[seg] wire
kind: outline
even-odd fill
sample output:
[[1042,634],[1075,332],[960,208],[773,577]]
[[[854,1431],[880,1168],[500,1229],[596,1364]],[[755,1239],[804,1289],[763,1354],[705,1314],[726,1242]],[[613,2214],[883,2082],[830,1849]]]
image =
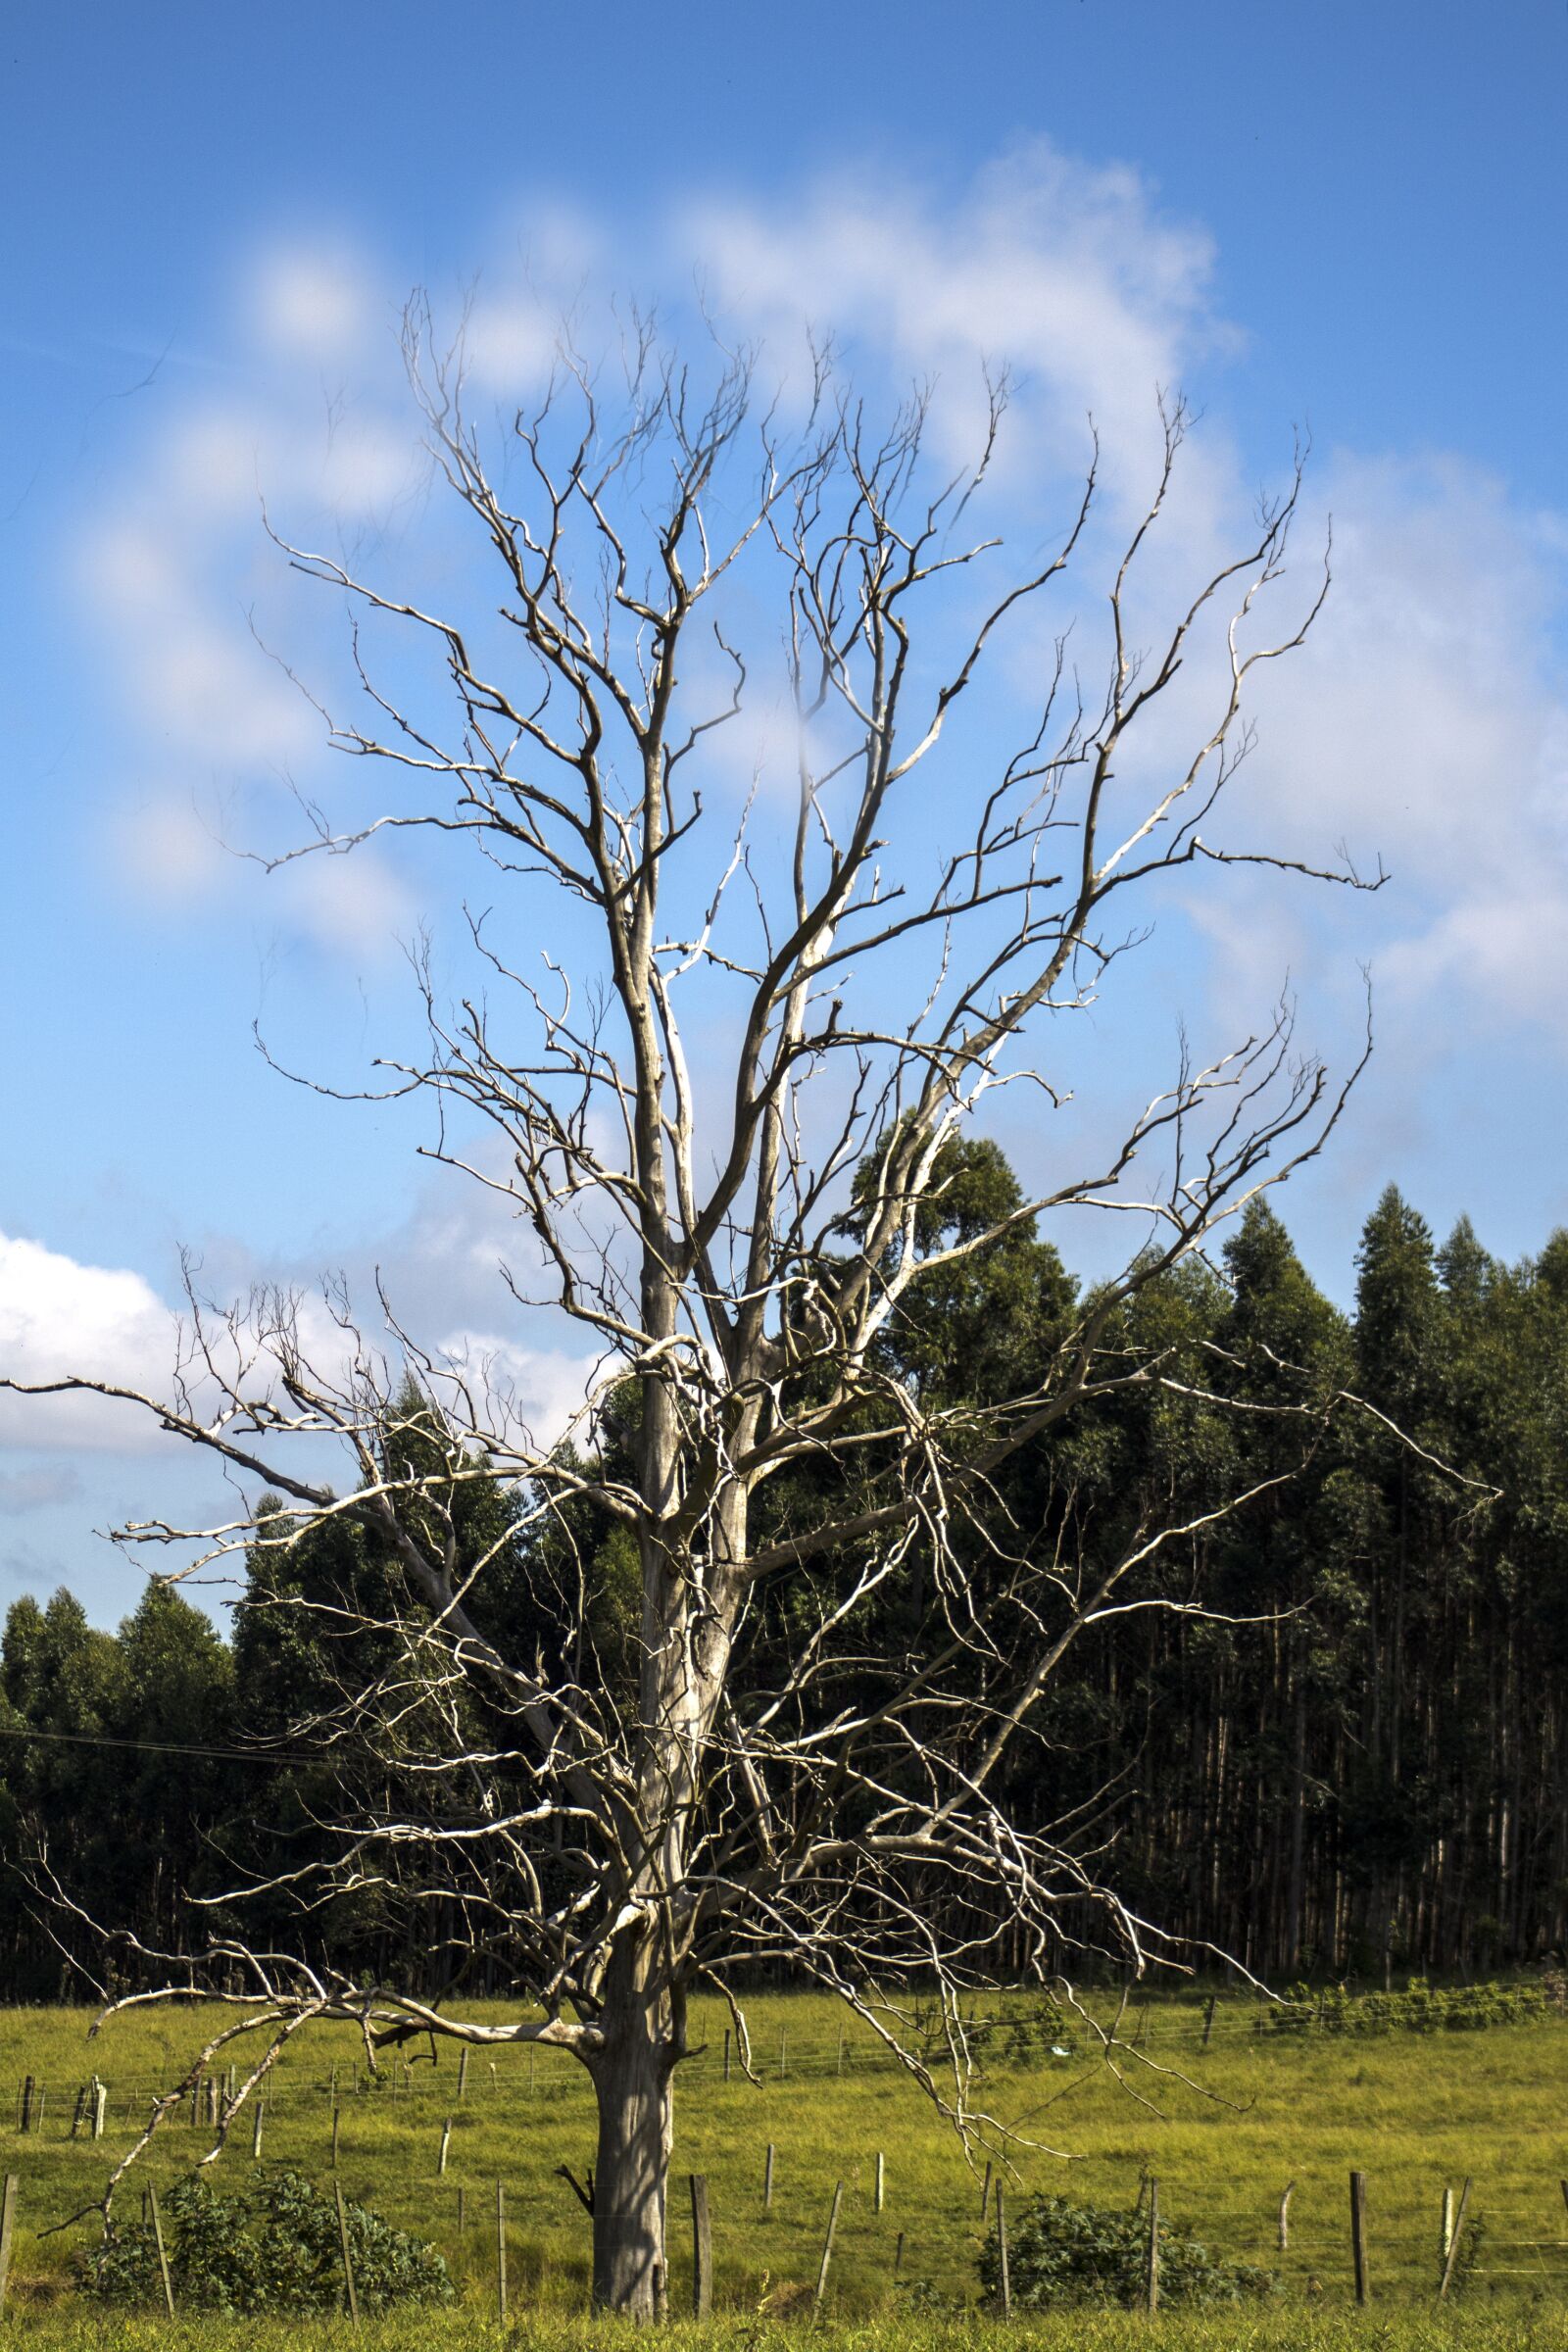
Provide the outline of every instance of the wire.
[[[343,1748],[325,1748],[296,1753],[282,1750],[262,1750],[150,1740],[105,1735],[74,1734],[24,1726],[0,1726],[0,1738],[50,1743],[115,1749],[187,1757],[239,1761],[272,1767],[288,1765],[304,1766],[344,1757],[353,1752]],[[390,1761],[369,1749],[358,1751],[360,1758],[385,1765]]]

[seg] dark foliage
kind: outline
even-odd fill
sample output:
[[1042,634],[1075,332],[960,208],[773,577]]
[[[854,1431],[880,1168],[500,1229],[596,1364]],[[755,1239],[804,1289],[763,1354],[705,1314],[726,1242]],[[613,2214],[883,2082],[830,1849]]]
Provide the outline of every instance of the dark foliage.
[[[1134,2307],[1145,2295],[1150,2231],[1147,2213],[1075,2203],[1062,2195],[1034,2197],[1008,2219],[1009,2282],[1013,2304],[1024,2311],[1104,2303]],[[1158,2288],[1160,2305],[1209,2306],[1263,2299],[1276,2290],[1276,2277],[1266,2270],[1217,2257],[1195,2236],[1161,2218],[1158,2227]],[[997,2298],[1001,2287],[1000,2244],[993,2230],[978,2259],[982,2285],[989,2298]]]
[[[336,2310],[346,2297],[336,2205],[297,2173],[278,2170],[236,2193],[221,2194],[198,2175],[176,2183],[161,2206],[160,2217],[176,2307],[247,2315]],[[447,2305],[456,2297],[445,2262],[435,2248],[389,2224],[368,2207],[346,2201],[343,2218],[361,2311],[373,2314],[401,2304]],[[81,2282],[85,2291],[106,2303],[152,2306],[162,2294],[151,2224],[138,2223],[120,2230],[83,2259]]]

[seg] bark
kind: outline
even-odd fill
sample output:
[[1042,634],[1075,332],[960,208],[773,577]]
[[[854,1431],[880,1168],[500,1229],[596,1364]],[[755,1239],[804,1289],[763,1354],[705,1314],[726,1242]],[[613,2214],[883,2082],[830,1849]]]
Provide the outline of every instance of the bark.
[[647,1953],[633,1950],[617,1962],[603,2020],[606,2041],[590,2066],[597,2098],[598,2130],[593,2220],[593,2299],[595,2308],[649,2321],[656,2317],[666,2277],[664,2235],[665,2193],[672,2135],[672,2077],[676,2054],[668,1998],[648,1983]]

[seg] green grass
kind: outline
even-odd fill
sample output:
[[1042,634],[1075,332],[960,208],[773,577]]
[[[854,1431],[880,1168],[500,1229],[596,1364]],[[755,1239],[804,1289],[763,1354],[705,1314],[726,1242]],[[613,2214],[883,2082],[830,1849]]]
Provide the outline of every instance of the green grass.
[[[1276,2041],[1250,2034],[1245,2003],[1221,2009],[1210,2049],[1200,2049],[1200,2010],[1191,2002],[1154,2005],[1145,2054],[1172,2074],[1132,2070],[1152,2113],[1100,2069],[1072,2061],[998,2069],[985,2082],[985,2102],[1001,2120],[1063,2152],[1016,2150],[1009,2197],[1040,2188],[1131,2205],[1144,2169],[1158,2174],[1162,2211],[1223,2252],[1280,2269],[1284,2292],[1274,2310],[1191,2322],[1172,2312],[1157,2323],[1161,2344],[1178,2348],[1460,2345],[1568,2347],[1568,2230],[1560,2180],[1568,2174],[1567,2029],[1559,2022],[1439,2035]],[[916,2315],[892,2285],[896,2242],[905,2233],[904,2276],[956,2305],[975,2301],[981,2184],[949,2132],[906,2081],[867,2065],[868,2042],[852,2028],[838,2074],[839,2012],[818,1997],[786,1994],[750,2003],[761,2085],[720,2079],[724,2014],[714,2002],[694,2023],[707,2047],[679,2077],[671,2204],[672,2300],[687,2292],[686,2173],[710,2176],[720,2319],[705,2343],[766,2345],[814,2276],[833,2182],[846,2182],[823,2344],[942,2345],[953,2333],[941,2316]],[[442,2246],[463,2288],[461,2312],[363,2331],[389,2347],[494,2345],[494,2182],[506,2180],[514,2341],[573,2346],[589,2280],[586,2217],[554,2168],[593,2162],[593,2106],[586,2080],[568,2059],[513,2048],[470,2059],[466,2102],[456,2102],[456,2052],[444,2046],[438,2066],[390,2064],[384,2088],[365,2090],[363,2051],[349,2029],[326,2029],[285,2062],[268,2098],[264,2157],[328,2179],[333,2062],[339,2070],[342,2187]],[[88,2045],[83,2011],[0,2013],[0,2165],[22,2180],[12,2307],[47,2343],[154,2344],[150,2325],[110,2322],[71,2297],[68,2261],[92,2225],[38,2234],[91,2198],[157,2089],[180,2073],[203,2035],[203,2019],[189,2011],[131,2015]],[[1486,2232],[1482,2272],[1456,2316],[1432,2311],[1442,2189],[1469,2173]],[[1148,2340],[1147,2320],[1081,2314],[1012,2330],[1018,2340],[1107,2351]],[[1373,2310],[1351,2310],[1347,2178],[1352,2164],[1368,2174]],[[332,2330],[192,2324],[155,2329],[161,2345],[330,2341]],[[111,2088],[106,2141],[68,2137],[76,2086],[95,2069]],[[182,2124],[162,2132],[147,2170],[160,2185],[179,2177],[209,2141]],[[16,2092],[24,2072],[47,2085],[43,2133],[16,2134]],[[216,2168],[218,2180],[251,2167],[248,2116]],[[1277,2202],[1294,2180],[1290,2253],[1275,2253]],[[776,2144],[774,2203],[760,2202],[764,2148]],[[886,2211],[871,2210],[877,2150],[887,2157]],[[435,2173],[445,2115],[456,2119],[446,2178]],[[457,2232],[458,2187],[466,2191],[466,2229]]]

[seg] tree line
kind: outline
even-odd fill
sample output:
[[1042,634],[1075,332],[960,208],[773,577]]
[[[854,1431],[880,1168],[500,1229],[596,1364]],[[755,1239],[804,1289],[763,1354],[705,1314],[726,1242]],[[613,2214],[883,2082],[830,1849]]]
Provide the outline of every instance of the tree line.
[[[1518,1265],[1491,1257],[1464,1219],[1443,1243],[1392,1186],[1363,1227],[1351,1315],[1316,1288],[1271,1207],[1254,1200],[1214,1265],[1193,1255],[1135,1295],[1109,1344],[1162,1374],[1093,1398],[1007,1460],[956,1541],[978,1607],[999,1563],[1029,1559],[1043,1595],[1136,1547],[1143,1527],[1182,1528],[1175,1579],[1170,1546],[1075,1639],[1007,1766],[1014,1818],[1061,1837],[1139,1918],[1271,1979],[1485,1972],[1560,1953],[1568,1936],[1568,1232]],[[411,1744],[391,1715],[347,1750],[338,1712],[344,1690],[397,1685],[365,1650],[401,1609],[376,1606],[376,1589],[399,1573],[366,1525],[344,1516],[297,1532],[280,1502],[262,1523],[271,1556],[230,1642],[174,1588],[153,1584],[115,1634],[94,1628],[71,1593],[12,1603],[0,1651],[0,1853],[36,1885],[41,1865],[85,1916],[166,1954],[197,1948],[244,1903],[245,1937],[413,1987],[507,1990],[508,1945],[421,1902],[418,1844],[367,1844],[364,1869],[343,1869],[342,1825],[442,1814],[456,1823],[480,1792],[404,1769]],[[946,1182],[923,1213],[936,1229],[998,1237],[913,1285],[886,1334],[890,1372],[932,1405],[1023,1395],[1081,1289],[1029,1220],[1003,1153],[984,1141],[950,1146]],[[450,1532],[461,1558],[483,1559],[486,1628],[515,1655],[586,1646],[569,1671],[613,1695],[636,1685],[638,1563],[629,1536],[588,1501],[527,1518],[497,1478],[453,1486]],[[21,1899],[0,1907],[0,1998],[53,2000],[85,1990],[67,1953],[107,1965],[65,1916]],[[758,1698],[860,1563],[847,1552],[769,1588],[777,1640],[754,1642],[737,1706]],[[889,1590],[876,1642],[915,1661],[940,1644],[954,1591],[917,1567]],[[766,1489],[766,1541],[820,1514],[818,1483],[861,1476],[853,1450]],[[600,1432],[607,1461],[632,1443],[630,1392]],[[396,1445],[417,1448],[418,1396],[409,1393]],[[847,1704],[864,1668],[845,1654],[834,1687]],[[1314,1420],[1310,1400],[1337,1393],[1353,1409]],[[312,1893],[311,1866],[332,1850],[331,1887]],[[1031,1954],[1003,1937],[998,1964],[1022,1969]],[[504,1768],[482,1802],[506,1802]]]

